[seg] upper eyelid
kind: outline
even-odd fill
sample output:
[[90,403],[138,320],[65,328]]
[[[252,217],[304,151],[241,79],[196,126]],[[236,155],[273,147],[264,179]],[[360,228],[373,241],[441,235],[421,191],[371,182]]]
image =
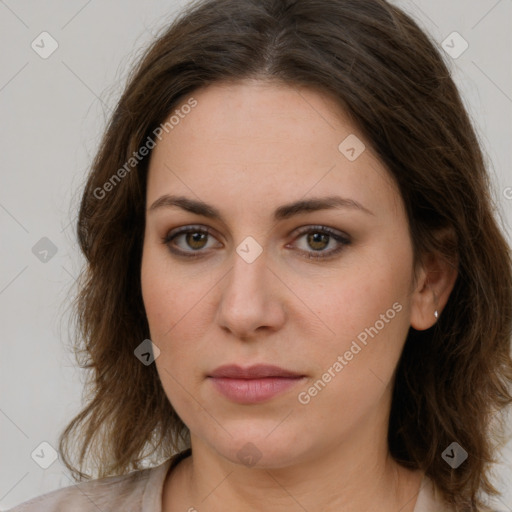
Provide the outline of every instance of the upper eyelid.
[[[327,262],[338,257],[339,254],[352,244],[352,237],[348,234],[331,227],[322,225],[306,225],[298,228],[300,231],[294,239],[295,240],[311,232],[322,232],[331,238],[335,240],[337,247],[324,251],[319,251],[299,249],[298,253],[301,257],[311,261],[322,262]],[[200,231],[207,234],[213,235],[211,228],[203,226],[184,226],[168,232],[170,233],[161,240],[171,253],[174,253],[177,257],[186,258],[191,261],[206,255],[210,252],[202,249],[196,251],[177,248],[172,248],[171,243],[173,239],[187,233]],[[172,235],[169,234],[176,230]]]
[[[203,232],[213,236],[217,233],[217,230],[200,224],[192,224],[178,227],[168,231],[164,237],[164,238],[168,238],[180,235],[188,232],[192,232],[195,230],[199,232]],[[297,231],[297,235],[301,235],[310,231],[318,230],[319,231],[325,231],[332,236],[334,234],[346,238],[351,238],[348,234],[338,229],[326,225],[316,224],[307,224],[292,230],[292,233]]]
[[[334,239],[337,244],[346,244],[352,242],[352,237],[346,233],[330,226],[315,224],[304,225],[294,229],[298,233],[294,237],[294,241],[308,233],[313,232],[321,232]],[[216,230],[206,226],[194,224],[195,225],[186,225],[171,230],[163,237],[162,241],[167,245],[171,243],[176,238],[187,233],[200,232],[204,233],[213,237],[220,243],[215,234]],[[190,252],[194,253],[195,252],[199,253],[203,250],[193,251],[188,251],[181,249],[175,249],[185,253]],[[325,253],[334,252],[331,248],[331,251],[320,251],[319,254],[325,252]]]

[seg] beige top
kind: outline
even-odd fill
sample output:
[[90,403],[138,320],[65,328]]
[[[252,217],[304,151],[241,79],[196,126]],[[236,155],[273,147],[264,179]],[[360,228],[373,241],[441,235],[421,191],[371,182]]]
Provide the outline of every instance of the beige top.
[[[160,465],[155,467],[133,472],[127,475],[116,476],[82,482],[64,488],[58,489],[25,502],[6,512],[111,512],[119,510],[125,512],[162,512],[162,491],[165,478],[169,470],[176,466],[178,462],[190,454],[190,448],[170,458]],[[425,476],[420,489],[414,512],[451,512],[453,511],[442,503],[433,485],[432,481]]]

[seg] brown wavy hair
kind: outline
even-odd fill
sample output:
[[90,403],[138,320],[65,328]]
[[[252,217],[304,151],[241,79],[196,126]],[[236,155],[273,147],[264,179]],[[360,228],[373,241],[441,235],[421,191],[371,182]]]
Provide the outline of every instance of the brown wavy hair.
[[[109,121],[83,191],[77,225],[78,242],[86,258],[73,308],[78,334],[73,344],[79,365],[87,370],[86,405],[59,436],[61,458],[76,480],[92,478],[82,470],[88,460],[96,477],[123,474],[162,460],[189,446],[189,431],[169,404],[154,364],[145,367],[134,355],[135,348],[150,335],[141,292],[140,271],[146,207],[146,178],[151,152],[104,194],[106,184],[145,143],[157,127],[197,88],[217,82],[253,78],[311,88],[334,97],[359,128],[398,184],[407,212],[416,263],[434,251],[458,266],[458,276],[445,309],[434,327],[421,332],[410,328],[396,372],[388,436],[390,454],[403,466],[425,470],[447,501],[463,512],[484,509],[481,493],[496,495],[489,473],[504,432],[500,415],[511,402],[512,362],[510,355],[512,316],[512,270],[509,246],[498,224],[481,147],[448,68],[436,46],[407,14],[384,0],[206,0],[189,5],[141,56]],[[468,459],[454,470],[442,459],[442,452],[455,440],[468,454]]]

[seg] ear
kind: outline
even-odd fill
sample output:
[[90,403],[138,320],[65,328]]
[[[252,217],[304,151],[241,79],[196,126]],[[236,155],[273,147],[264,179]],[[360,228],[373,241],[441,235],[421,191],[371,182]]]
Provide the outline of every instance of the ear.
[[458,273],[457,264],[447,260],[446,257],[438,253],[430,253],[424,257],[419,269],[416,274],[417,278],[411,301],[411,314],[410,323],[413,328],[417,330],[424,330],[433,326],[438,320],[433,313],[437,310],[440,317],[453,289]]

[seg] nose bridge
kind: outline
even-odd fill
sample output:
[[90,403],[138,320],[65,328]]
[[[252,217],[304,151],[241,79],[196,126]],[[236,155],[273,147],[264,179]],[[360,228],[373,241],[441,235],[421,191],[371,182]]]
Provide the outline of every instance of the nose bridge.
[[229,287],[235,290],[236,294],[240,294],[244,295],[248,293],[256,295],[263,291],[266,281],[266,273],[270,271],[267,269],[268,257],[268,251],[263,248],[253,237],[246,237],[235,249],[233,256],[233,266],[228,279]]
[[271,283],[270,278],[272,274],[267,266],[268,262],[268,252],[254,240],[244,239],[235,249],[233,256],[233,262],[231,270],[228,274],[222,289],[218,311],[218,322],[221,327],[226,328],[239,337],[248,337],[257,329],[262,326],[275,328],[283,319],[283,313],[276,301],[276,295],[270,291]]

